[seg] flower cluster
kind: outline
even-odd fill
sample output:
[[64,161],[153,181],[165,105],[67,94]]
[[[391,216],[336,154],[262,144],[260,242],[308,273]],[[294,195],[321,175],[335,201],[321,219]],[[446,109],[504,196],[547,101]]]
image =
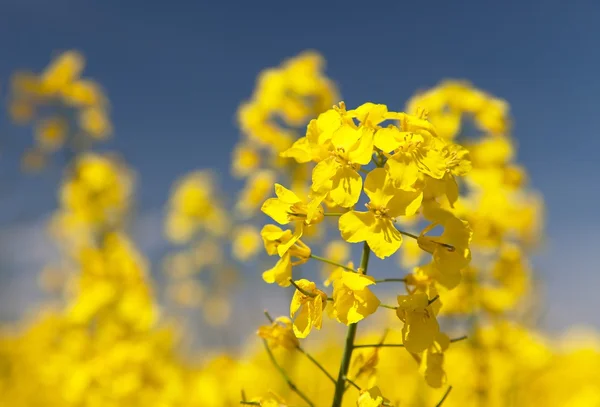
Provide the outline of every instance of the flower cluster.
[[[412,97],[404,112],[389,111],[387,106],[368,102],[349,111],[342,102],[330,109],[337,97],[331,81],[322,74],[323,61],[316,53],[304,53],[260,75],[253,97],[238,110],[243,139],[234,149],[232,174],[247,180],[236,202],[225,202],[220,182],[210,171],[193,171],[175,184],[166,207],[165,234],[176,247],[163,258],[165,302],[157,302],[162,284],[152,287],[149,263],[126,232],[133,208],[134,176],[122,158],[88,151],[90,143],[74,148],[59,189],[58,208],[50,223],[53,240],[58,244],[60,261],[45,268],[40,278],[52,303],[44,303],[44,312],[0,331],[0,405],[66,407],[164,406],[171,407],[250,405],[268,407],[341,405],[364,407],[419,405],[436,406],[594,406],[600,401],[597,379],[600,368],[600,346],[597,338],[573,336],[556,342],[534,332],[529,323],[536,317],[536,292],[529,257],[541,234],[543,200],[530,189],[525,169],[516,164],[508,104],[464,82],[448,81]],[[250,339],[239,358],[229,354],[215,356],[200,348],[201,363],[181,353],[175,328],[165,317],[181,317],[178,307],[200,307],[212,333],[229,337],[212,327],[245,315],[231,298],[242,268],[261,271],[266,290],[287,286],[290,314],[274,318],[265,310],[268,323],[258,328],[259,353]],[[14,120],[29,120],[57,104],[74,108],[76,122],[85,109],[96,108],[105,115],[107,102],[96,84],[80,77],[84,59],[76,52],[66,52],[40,75],[15,75],[10,107]],[[63,129],[63,109],[50,116],[37,149],[48,153],[84,130],[91,139],[103,137],[79,124]],[[258,208],[274,222],[265,225],[256,215]],[[334,332],[335,326],[347,329],[345,341]],[[269,257],[256,259],[261,245]],[[251,296],[263,295],[253,286]],[[308,335],[318,343],[304,343]]]
[[15,122],[25,124],[34,121],[36,145],[25,154],[23,162],[26,169],[38,169],[44,165],[46,156],[57,151],[67,143],[70,151],[80,151],[88,147],[92,142],[104,140],[112,133],[112,126],[108,116],[108,102],[102,89],[95,81],[81,77],[86,62],[81,54],[75,51],[68,51],[58,55],[40,75],[28,72],[18,72],[12,77],[9,112]]

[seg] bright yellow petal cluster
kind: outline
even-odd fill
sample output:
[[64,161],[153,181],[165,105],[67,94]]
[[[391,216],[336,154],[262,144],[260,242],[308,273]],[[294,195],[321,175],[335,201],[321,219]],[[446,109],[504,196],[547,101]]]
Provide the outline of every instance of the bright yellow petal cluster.
[[426,294],[422,293],[417,293],[410,295],[400,295],[397,297],[398,305],[396,312],[398,317],[404,324],[402,331],[402,335],[404,346],[409,352],[416,353],[420,353],[432,345],[434,340],[439,332],[439,326],[433,309]]
[[337,277],[333,282],[333,315],[338,321],[347,325],[359,322],[366,317],[374,313],[380,305],[380,301],[371,291],[368,287],[375,284],[373,277],[347,271],[340,269]]
[[293,319],[293,332],[299,338],[306,338],[313,328],[321,330],[323,312],[327,303],[327,295],[322,291],[317,289],[315,283],[305,279],[301,279],[294,282],[302,291],[297,288],[291,300],[290,309],[290,315]]
[[257,332],[258,336],[266,340],[270,348],[275,349],[279,347],[290,350],[298,347],[299,343],[298,339],[294,333],[292,326],[292,321],[286,317],[279,317],[274,320],[272,324],[268,326],[261,326]]

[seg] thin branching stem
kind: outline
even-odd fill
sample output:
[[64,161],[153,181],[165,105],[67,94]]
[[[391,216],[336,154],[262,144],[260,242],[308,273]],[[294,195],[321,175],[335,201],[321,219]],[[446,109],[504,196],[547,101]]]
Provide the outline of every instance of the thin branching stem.
[[[299,352],[303,354],[316,366],[334,383],[336,383],[336,381],[334,377],[322,366],[320,362],[319,362],[299,345],[296,345],[296,348]],[[269,311],[265,310],[264,313],[268,320],[273,324],[274,320],[268,312]]]
[[383,279],[375,280],[376,285],[377,283],[394,282],[406,282],[406,278],[387,278]]
[[343,268],[346,270],[357,273],[358,271],[352,268],[353,267],[346,266],[342,264],[317,255],[311,254],[310,257],[316,260],[327,263],[331,265]]
[[433,303],[437,300],[439,299],[439,295],[434,296],[432,299],[431,298],[428,302],[428,306],[429,305]]
[[436,405],[436,407],[441,407],[442,405],[449,395],[452,389],[452,385],[451,387],[450,385],[444,394],[441,400]]
[[[391,344],[379,343],[377,344],[364,344],[354,345],[354,348],[372,348],[391,347],[404,347],[404,344]],[[467,335],[463,335],[463,336],[451,339],[450,338],[450,343],[453,343],[461,341],[467,339]]]
[[279,364],[275,358],[266,340],[263,338],[263,343],[266,350],[273,365],[274,365],[286,382],[288,386],[294,392],[307,403],[310,407],[314,407],[314,403],[299,389],[291,379],[287,373]]
[[301,352],[303,354],[328,377],[330,381],[332,381],[335,385],[336,381],[335,379],[312,355],[311,355],[307,352],[301,347],[297,345],[297,350]]

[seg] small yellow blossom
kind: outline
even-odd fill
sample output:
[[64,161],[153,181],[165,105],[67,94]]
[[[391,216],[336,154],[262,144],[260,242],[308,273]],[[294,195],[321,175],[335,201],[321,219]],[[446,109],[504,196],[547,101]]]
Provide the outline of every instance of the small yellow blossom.
[[365,191],[371,201],[367,205],[368,211],[364,212],[350,211],[341,216],[339,220],[339,226],[342,237],[348,242],[353,243],[366,241],[377,257],[384,258],[396,252],[402,243],[402,236],[394,225],[394,218],[401,216],[409,216],[414,214],[420,206],[422,198],[422,193],[415,190],[404,190],[396,188],[393,181],[386,170],[382,168],[376,168],[367,175],[365,182]]
[[439,326],[434,311],[429,303],[429,299],[425,293],[416,293],[411,295],[398,295],[397,300],[399,305],[396,311],[397,316],[404,324],[402,331],[402,335],[404,346],[409,352],[418,353],[428,348],[433,342],[439,331]]
[[255,256],[260,248],[261,238],[259,231],[253,225],[241,225],[235,229],[235,235],[232,244],[232,255],[240,261],[245,261]]
[[274,320],[272,324],[268,326],[260,326],[257,333],[260,338],[266,339],[270,348],[275,349],[279,347],[286,349],[294,349],[299,346],[299,342],[292,328],[292,321],[286,317],[279,317]]
[[333,282],[333,316],[339,321],[347,325],[358,322],[376,311],[380,303],[379,299],[372,293],[368,286],[376,284],[373,277],[340,269],[337,275]]
[[302,237],[305,226],[313,225],[322,221],[324,216],[322,207],[319,199],[314,199],[305,204],[296,194],[279,184],[275,184],[275,191],[278,198],[270,198],[266,200],[262,206],[261,210],[281,225],[285,225],[291,222],[295,223],[295,230],[292,238],[285,244],[280,245],[278,249],[281,256],[286,252],[290,246]]
[[[286,287],[290,285],[289,281],[292,276],[292,266],[305,263],[309,259],[311,252],[310,248],[304,244],[301,240],[295,238],[290,230],[283,230],[274,225],[265,225],[261,231],[261,235],[267,253],[272,256],[278,254],[280,258],[274,267],[266,271],[262,274],[263,280],[269,284],[276,283],[282,287]],[[298,262],[292,263],[292,257],[298,258]],[[283,246],[287,249],[282,253],[281,246]],[[292,245],[289,241],[293,241]]]
[[[431,263],[424,267],[430,275],[434,278],[441,284],[450,289],[454,288],[461,281],[461,271],[471,262],[471,252],[469,248],[469,244],[471,240],[472,233],[467,222],[459,219],[451,213],[441,208],[434,204],[429,203],[423,207],[426,218],[430,219],[433,223],[425,229],[418,239],[418,243],[421,248],[433,255],[433,259]],[[444,231],[441,236],[437,237],[424,236],[426,232],[437,225],[443,225]]]
[[293,325],[294,334],[299,338],[306,338],[313,328],[320,330],[322,322],[323,311],[327,304],[327,295],[322,291],[317,289],[315,283],[305,279],[301,279],[294,282],[297,286],[310,295],[304,293],[297,289],[294,294],[290,306],[290,317],[294,318]]
[[383,396],[379,388],[376,386],[366,390],[361,390],[359,397],[357,401],[357,407],[379,407],[383,405],[383,403],[387,401]]

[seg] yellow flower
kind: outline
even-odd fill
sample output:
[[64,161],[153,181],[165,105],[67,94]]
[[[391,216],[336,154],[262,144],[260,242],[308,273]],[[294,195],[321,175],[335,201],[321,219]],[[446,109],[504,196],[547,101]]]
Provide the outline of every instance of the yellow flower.
[[292,321],[286,317],[277,317],[270,326],[260,326],[257,332],[259,337],[266,339],[270,348],[275,349],[279,347],[286,349],[296,349],[299,345],[298,337],[297,339],[292,328]]
[[452,207],[457,200],[459,195],[459,191],[455,176],[463,176],[471,170],[471,163],[469,159],[469,152],[458,144],[446,144],[435,154],[430,154],[426,164],[429,171],[424,171],[430,178],[427,179],[426,186],[427,194],[435,197],[445,195]]
[[273,171],[264,169],[256,172],[248,178],[244,187],[240,193],[236,205],[237,211],[244,217],[248,217],[254,214],[263,202],[271,189],[276,178],[276,175]]
[[[274,255],[279,254],[280,258],[274,267],[266,271],[262,274],[263,280],[269,284],[276,283],[282,287],[286,287],[290,285],[289,281],[292,276],[292,266],[305,263],[310,258],[311,250],[300,240],[295,238],[290,230],[283,230],[274,225],[265,225],[261,231],[261,235],[266,250],[269,255]],[[298,258],[298,262],[292,263],[292,257]],[[282,252],[280,246],[286,247],[286,250]],[[292,244],[289,243],[293,240]]]
[[78,107],[91,106],[95,105],[96,106],[102,105],[106,103],[105,98],[99,85],[93,81],[89,80],[81,79],[69,84],[60,90],[62,96],[66,103]]
[[439,332],[434,341],[424,352],[422,362],[422,366],[424,369],[424,377],[429,386],[436,388],[442,387],[447,382],[447,377],[443,368],[444,358],[444,352],[449,348],[450,340],[446,334]]
[[[425,217],[434,222],[422,232],[417,241],[420,247],[433,255],[433,259],[431,263],[423,267],[426,272],[449,290],[457,286],[461,279],[461,270],[468,266],[471,260],[471,252],[469,248],[469,244],[471,240],[472,233],[467,222],[459,219],[451,213],[430,202],[424,205],[424,213]],[[442,225],[444,230],[441,236],[437,237],[424,236],[426,232],[438,225]]]
[[261,210],[281,225],[285,225],[291,222],[295,222],[295,229],[293,237],[288,243],[279,246],[279,254],[283,255],[289,247],[302,237],[305,225],[313,225],[323,220],[323,210],[318,199],[314,199],[305,204],[296,194],[279,184],[275,184],[275,191],[278,198],[270,198],[266,200],[262,206]]
[[397,316],[404,324],[402,331],[402,336],[404,345],[407,350],[412,353],[418,353],[428,348],[433,342],[439,331],[439,326],[434,311],[429,303],[429,299],[425,293],[416,293],[411,295],[398,295],[397,300],[399,305],[396,311]]
[[85,63],[83,56],[79,53],[75,51],[67,51],[56,58],[45,70],[42,74],[41,77],[43,84],[44,90],[49,93],[53,93],[58,91],[78,78],[83,70]]
[[63,145],[67,137],[68,127],[66,120],[60,117],[52,117],[39,123],[36,129],[36,135],[38,142],[43,150],[50,151],[55,151]]
[[327,295],[322,291],[317,289],[315,283],[305,279],[301,279],[294,282],[297,286],[310,295],[309,296],[297,289],[294,294],[290,306],[290,317],[294,318],[293,327],[293,331],[298,338],[303,338],[307,337],[313,327],[320,330],[322,323],[323,310],[325,309],[327,302]]
[[402,242],[402,237],[399,231],[394,227],[394,218],[401,216],[409,216],[414,214],[420,206],[422,198],[422,193],[414,190],[405,190],[396,188],[393,181],[386,170],[382,168],[376,168],[367,175],[365,182],[365,191],[371,201],[366,205],[369,210],[365,212],[350,211],[341,216],[339,220],[339,228],[342,236],[347,242],[354,243],[366,241],[377,257],[384,258],[396,253]]
[[373,277],[360,274],[344,270],[340,268],[333,282],[333,316],[339,321],[347,325],[358,322],[376,311],[380,303],[379,299],[372,293],[368,286],[375,284]]
[[232,255],[239,260],[242,261],[248,260],[256,255],[260,247],[261,238],[259,232],[254,226],[248,225],[242,225],[235,228],[235,233],[232,244]]
[[312,189],[315,193],[324,196],[327,192],[334,203],[342,207],[351,207],[358,201],[362,187],[362,179],[358,171],[361,165],[367,165],[371,160],[373,149],[373,130],[362,127],[357,128],[350,124],[344,123],[334,131],[330,140],[330,156],[318,163],[313,170],[312,177]]
[[98,139],[106,139],[112,133],[112,126],[105,109],[95,106],[91,106],[80,111],[79,118],[79,124],[84,131],[88,133],[92,137]]
[[383,403],[388,401],[383,396],[379,388],[376,386],[366,390],[361,390],[359,397],[357,401],[357,407],[379,407],[383,405]]
[[258,151],[248,143],[238,143],[234,150],[232,160],[232,174],[237,177],[245,177],[249,175],[259,167],[260,163],[260,156]]

